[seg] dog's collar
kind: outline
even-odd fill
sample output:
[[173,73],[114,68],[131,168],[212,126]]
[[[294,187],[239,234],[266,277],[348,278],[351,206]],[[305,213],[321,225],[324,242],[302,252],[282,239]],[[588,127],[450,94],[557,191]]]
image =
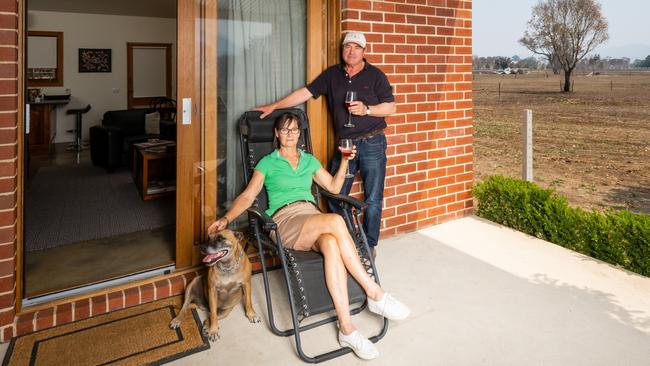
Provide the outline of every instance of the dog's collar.
[[240,254],[235,263],[228,267],[224,267],[219,261],[217,264],[218,269],[222,272],[228,274],[232,274],[233,270],[238,267],[240,263],[242,258],[243,258],[244,250],[242,250],[244,249],[240,250]]

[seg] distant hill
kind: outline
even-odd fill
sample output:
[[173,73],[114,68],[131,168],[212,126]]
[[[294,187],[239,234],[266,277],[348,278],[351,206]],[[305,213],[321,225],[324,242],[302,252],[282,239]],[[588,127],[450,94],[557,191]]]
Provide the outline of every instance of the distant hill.
[[631,44],[627,45],[608,47],[607,46],[600,48],[596,49],[594,53],[600,54],[601,58],[607,57],[618,58],[627,57],[631,59],[632,61],[636,59],[645,59],[650,53],[650,45],[644,44]]

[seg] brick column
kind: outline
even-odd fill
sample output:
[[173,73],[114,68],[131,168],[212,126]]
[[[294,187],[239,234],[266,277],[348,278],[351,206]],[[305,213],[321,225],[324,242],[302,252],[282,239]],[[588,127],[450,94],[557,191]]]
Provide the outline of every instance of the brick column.
[[[392,1],[342,0],[342,31],[360,31],[365,33],[369,44],[366,52],[367,60],[385,72],[394,88],[398,112],[387,119],[388,161],[382,227],[382,237],[421,228],[466,215],[472,212],[471,186],[473,181],[472,116],[471,0],[410,0]],[[361,189],[358,183],[352,190],[358,195]]]
[[14,0],[0,0],[0,341],[6,341],[14,332],[14,322],[16,294],[15,277],[16,230],[17,204],[17,183],[18,91],[18,2]]

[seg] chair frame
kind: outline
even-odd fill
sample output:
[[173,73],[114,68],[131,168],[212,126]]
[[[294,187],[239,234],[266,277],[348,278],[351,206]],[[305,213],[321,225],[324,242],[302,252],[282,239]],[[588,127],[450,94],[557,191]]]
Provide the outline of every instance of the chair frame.
[[[303,313],[303,318],[299,319],[300,312],[295,305],[296,289],[292,285],[292,269],[295,263],[289,263],[287,258],[292,259],[291,250],[285,249],[282,244],[282,240],[276,230],[277,224],[260,208],[259,195],[250,209],[248,209],[249,227],[257,243],[261,263],[270,328],[275,335],[287,337],[293,335],[295,339],[297,353],[302,360],[309,363],[317,363],[335,358],[351,352],[351,348],[343,347],[314,356],[309,356],[303,351],[300,333],[338,320],[336,315],[304,325],[300,324],[303,319],[316,314]],[[313,189],[316,202],[320,202],[321,196],[341,202],[343,209],[343,217],[368,272],[374,279],[379,285],[379,277],[363,230],[360,217],[368,205],[351,197],[332,193],[320,189],[315,183]],[[269,249],[279,256],[287,289],[293,327],[288,329],[279,329],[275,323],[267,268],[265,262],[265,249]],[[243,163],[245,183],[250,182],[255,162],[248,142],[249,128],[247,121],[253,118],[259,119],[260,112],[246,112],[239,121],[242,158],[246,161]],[[301,117],[301,137],[306,151],[311,152],[311,142],[307,118],[303,111],[299,109],[284,109],[276,111],[263,120],[272,125],[276,117],[285,112],[291,112]],[[386,334],[388,327],[388,320],[384,318],[382,327],[379,333],[369,337],[370,342],[376,343]],[[367,299],[360,305],[352,309],[350,314],[355,315],[367,308]],[[276,244],[270,243],[263,237],[270,238],[271,230],[275,232]]]

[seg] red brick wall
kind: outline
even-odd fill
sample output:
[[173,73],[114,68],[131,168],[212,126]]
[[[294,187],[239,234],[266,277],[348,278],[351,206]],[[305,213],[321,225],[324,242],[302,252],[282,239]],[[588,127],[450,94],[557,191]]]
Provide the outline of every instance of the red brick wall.
[[17,71],[18,61],[18,6],[16,0],[0,0],[0,341],[8,340],[5,336],[9,328],[13,328],[15,297],[15,263],[17,200],[17,167],[18,85]]
[[182,294],[186,286],[199,272],[189,272],[158,280],[152,283],[146,283],[122,290],[110,292],[88,298],[68,301],[64,301],[51,307],[46,307],[39,310],[24,312],[11,319],[11,323],[3,327],[0,336],[0,342],[10,341],[11,337],[24,334],[83,319],[132,306],[176,295]]
[[[472,211],[471,187],[473,179],[471,62],[472,26],[471,0],[396,0],[390,1],[342,0],[342,31],[360,31],[365,33],[368,43],[365,58],[385,72],[394,88],[398,112],[387,119],[388,161],[382,228],[383,237],[414,230],[467,215]],[[352,192],[360,192],[357,185]]]

